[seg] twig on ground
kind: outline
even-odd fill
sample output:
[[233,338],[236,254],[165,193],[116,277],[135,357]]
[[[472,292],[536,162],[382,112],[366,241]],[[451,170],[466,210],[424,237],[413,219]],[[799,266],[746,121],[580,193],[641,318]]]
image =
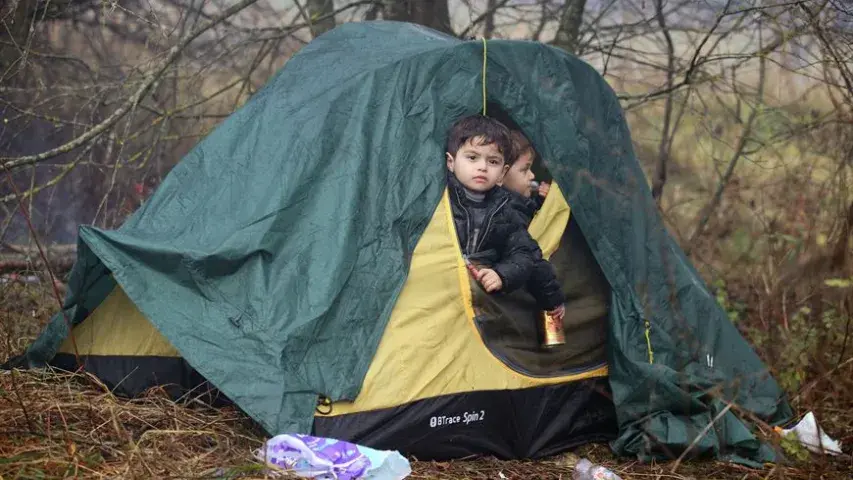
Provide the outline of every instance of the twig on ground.
[[726,407],[719,412],[696,436],[689,446],[679,456],[670,470],[674,474],[683,460],[710,430],[733,406],[733,402],[731,403],[727,402]]

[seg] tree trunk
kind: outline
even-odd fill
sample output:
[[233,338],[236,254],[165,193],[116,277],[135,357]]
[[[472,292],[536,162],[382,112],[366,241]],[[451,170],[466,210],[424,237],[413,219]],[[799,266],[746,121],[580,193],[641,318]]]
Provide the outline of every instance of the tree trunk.
[[567,51],[573,54],[579,54],[580,28],[582,24],[586,0],[567,0],[564,7],[560,20],[559,28],[554,41],[554,45]]
[[451,25],[449,13],[448,0],[386,0],[385,19],[392,20],[416,23],[452,35],[454,35]]
[[334,13],[334,0],[308,0],[307,7],[310,18],[312,36],[316,38],[326,32],[335,28],[336,24]]
[[383,8],[382,4],[376,1],[368,10],[365,15],[364,20],[369,21],[374,21],[378,18],[380,13],[382,12]]
[[488,0],[487,5],[487,10],[486,17],[484,21],[484,29],[483,36],[487,39],[492,39],[495,28],[495,12],[497,5],[497,0]]
[[669,159],[671,142],[670,137],[673,133],[670,128],[673,108],[673,90],[675,78],[676,61],[673,41],[667,25],[663,10],[663,0],[656,0],[655,6],[656,10],[656,19],[665,39],[667,47],[667,81],[666,86],[668,93],[665,100],[663,126],[662,135],[652,185],[652,195],[656,202],[660,205],[667,179],[667,166]]
[[23,67],[22,62],[26,60],[22,52],[26,47],[31,21],[37,5],[35,0],[5,0],[0,6],[0,45],[0,83],[8,86],[14,83],[18,73]]

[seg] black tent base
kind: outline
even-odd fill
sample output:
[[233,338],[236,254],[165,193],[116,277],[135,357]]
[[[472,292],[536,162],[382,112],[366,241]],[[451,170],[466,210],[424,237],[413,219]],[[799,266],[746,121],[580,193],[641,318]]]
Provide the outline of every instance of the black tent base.
[[[211,384],[181,357],[103,355],[86,355],[79,357],[84,370],[94,375],[117,396],[132,398],[140,395],[152,388],[160,388],[171,398],[176,401],[187,400],[197,400],[204,404],[214,407],[232,406],[233,402]],[[50,367],[69,372],[77,371],[77,361],[73,354],[59,353],[50,361]]]
[[314,418],[314,435],[341,439],[378,449],[398,451],[421,460],[445,460],[487,455],[503,459],[536,459],[553,455],[587,443],[609,441],[615,438],[618,430],[607,378],[603,377],[556,385],[518,390],[481,391],[449,395],[417,401],[406,405],[370,412]]

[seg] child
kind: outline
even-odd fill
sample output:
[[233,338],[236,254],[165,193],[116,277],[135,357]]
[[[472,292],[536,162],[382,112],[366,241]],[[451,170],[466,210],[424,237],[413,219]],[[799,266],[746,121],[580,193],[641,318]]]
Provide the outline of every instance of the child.
[[533,188],[532,184],[535,178],[531,168],[533,163],[536,158],[536,153],[526,137],[520,131],[514,130],[511,133],[512,148],[515,156],[515,160],[511,162],[511,166],[504,177],[502,183],[503,187],[517,193],[527,199],[531,200],[536,204],[536,208],[533,213],[541,207],[548,192],[550,187],[548,183],[543,182],[535,187],[538,196],[532,196],[533,192]]
[[[541,207],[548,190],[545,183],[539,185],[536,196],[532,196],[532,183],[535,177],[531,169],[536,153],[527,139],[520,132],[513,130],[511,134],[512,146],[515,158],[502,181],[502,186],[512,192],[513,199],[510,204],[514,210],[524,218],[526,229],[536,213]],[[527,283],[526,288],[534,297],[541,308],[553,317],[563,318],[565,298],[552,265],[540,255],[535,262]]]
[[448,135],[446,159],[449,194],[456,230],[463,255],[471,262],[482,266],[475,272],[476,278],[487,292],[510,292],[526,285],[537,259],[542,257],[540,247],[529,235],[523,218],[510,206],[511,192],[497,186],[509,169],[505,159],[512,158],[510,132],[504,125],[493,119],[479,115],[462,118],[453,125]]

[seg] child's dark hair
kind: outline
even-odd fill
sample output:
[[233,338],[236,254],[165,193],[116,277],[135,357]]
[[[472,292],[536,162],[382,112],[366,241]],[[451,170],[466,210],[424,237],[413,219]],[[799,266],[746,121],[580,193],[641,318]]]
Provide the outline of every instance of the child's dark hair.
[[496,144],[498,151],[502,153],[507,163],[514,159],[510,130],[500,122],[492,118],[481,115],[472,115],[456,121],[450,129],[447,144],[447,152],[455,156],[459,148],[471,139],[481,137],[483,145]]
[[522,132],[515,130],[511,130],[511,137],[513,156],[507,163],[511,164],[518,160],[523,154],[530,154],[532,160],[536,160],[536,152],[532,145]]

